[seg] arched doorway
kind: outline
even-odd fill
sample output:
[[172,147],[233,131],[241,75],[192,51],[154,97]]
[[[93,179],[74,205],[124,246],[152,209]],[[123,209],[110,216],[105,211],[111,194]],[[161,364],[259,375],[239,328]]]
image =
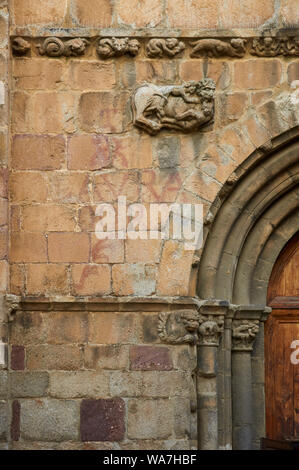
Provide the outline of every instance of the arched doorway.
[[296,233],[280,254],[275,264],[270,278],[268,290],[268,303],[272,308],[272,313],[265,324],[265,360],[266,382],[266,432],[268,438],[280,440],[288,438],[299,438],[299,232]]
[[[224,323],[224,332],[219,346],[217,360],[218,379],[217,386],[218,446],[222,449],[260,449],[261,440],[266,434],[265,411],[265,368],[264,345],[264,325],[271,311],[267,295],[270,277],[274,266],[284,246],[293,239],[299,228],[299,125],[274,139],[264,147],[253,152],[234,172],[218,194],[205,221],[204,244],[200,257],[198,277],[198,296],[201,302],[213,302],[223,309]],[[296,382],[297,391],[292,387],[293,405],[299,394],[299,390]],[[294,313],[295,307],[293,302],[291,310],[288,303],[283,305]],[[283,369],[280,358],[274,367]],[[292,351],[289,344],[288,354],[290,359]],[[283,434],[295,435],[293,430]],[[285,293],[284,297],[290,297],[295,295]],[[294,275],[289,274],[290,278],[295,279]],[[293,409],[293,428],[295,422]],[[199,430],[201,426],[199,418],[198,422]],[[299,408],[299,401],[295,407]]]

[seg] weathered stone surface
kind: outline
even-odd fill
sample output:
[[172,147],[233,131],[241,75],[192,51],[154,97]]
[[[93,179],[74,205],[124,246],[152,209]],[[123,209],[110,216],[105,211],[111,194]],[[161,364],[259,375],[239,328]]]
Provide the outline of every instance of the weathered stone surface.
[[28,370],[77,370],[81,368],[83,359],[82,356],[82,351],[80,347],[76,345],[57,345],[43,344],[45,345],[28,346],[26,352],[26,365]]
[[109,387],[109,377],[107,373],[103,371],[95,372],[86,371],[66,372],[52,372],[50,375],[50,380],[49,393],[52,397],[59,398],[85,398],[89,397],[93,398],[104,397],[108,395]]
[[47,394],[47,391],[49,383],[49,378],[48,373],[44,372],[15,372],[10,375],[10,392],[12,396],[18,398],[33,397],[42,397]]
[[172,370],[172,363],[169,349],[164,347],[144,346],[132,346],[130,349],[130,368],[133,370]]
[[84,364],[86,369],[94,369],[98,370],[103,369],[109,369],[113,370],[124,369],[128,368],[129,362],[129,347],[115,344],[110,345],[87,345],[84,349]]
[[21,406],[19,401],[18,400],[14,400],[12,404],[11,428],[11,437],[12,441],[18,441],[20,436],[20,420]]
[[173,411],[172,402],[168,399],[160,399],[156,400],[150,399],[133,399],[129,401],[128,408],[128,437],[131,439],[166,439],[171,436],[173,427]]
[[22,438],[30,440],[49,441],[78,440],[79,428],[79,404],[77,401],[65,400],[64,401],[52,399],[41,399],[37,400],[27,400],[21,401],[21,434]]
[[8,393],[7,386],[7,375],[8,375],[7,371],[1,371],[0,369],[0,398],[6,398]]
[[0,440],[5,440],[7,439],[8,421],[8,415],[7,402],[3,401],[0,401]]
[[83,400],[81,404],[81,410],[80,412],[81,416],[80,423],[81,441],[120,441],[124,438],[125,428],[124,418],[125,416],[125,404],[123,400],[119,398],[104,400],[105,399],[94,400]]
[[25,350],[24,346],[12,345],[11,348],[11,353],[10,366],[12,370],[24,370],[25,368]]

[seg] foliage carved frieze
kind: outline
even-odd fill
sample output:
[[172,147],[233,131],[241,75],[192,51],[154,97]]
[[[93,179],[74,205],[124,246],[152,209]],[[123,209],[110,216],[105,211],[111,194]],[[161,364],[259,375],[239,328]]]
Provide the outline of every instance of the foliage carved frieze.
[[162,128],[167,128],[185,132],[196,131],[204,125],[212,121],[214,116],[214,102],[215,84],[212,79],[207,78],[200,81],[190,81],[181,85],[163,86],[159,86],[149,83],[145,83],[137,87],[133,93],[132,99],[133,119],[134,125],[146,131],[152,135],[156,135]]
[[134,57],[134,56],[138,55],[140,48],[140,42],[136,39],[132,39],[127,37],[125,38],[118,38],[112,37],[114,38],[103,38],[98,41],[97,50],[99,57],[103,59],[107,59],[113,57],[118,57],[127,54]]
[[50,57],[59,57],[63,56],[67,57],[76,56],[80,56],[84,54],[89,43],[88,39],[82,38],[75,38],[65,41],[59,38],[55,37],[49,37],[44,40],[43,43],[38,45],[37,47],[40,55],[46,55]]

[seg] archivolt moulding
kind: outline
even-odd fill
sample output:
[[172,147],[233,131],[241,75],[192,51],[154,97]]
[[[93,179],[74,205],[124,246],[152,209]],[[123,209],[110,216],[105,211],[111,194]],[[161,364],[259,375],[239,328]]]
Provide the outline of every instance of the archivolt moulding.
[[235,184],[226,184],[218,196],[211,209],[213,220],[206,229],[205,242],[199,266],[199,278],[198,291],[200,299],[222,299],[237,304],[259,304],[266,305],[267,289],[268,283],[275,260],[286,243],[299,229],[299,125],[272,140],[272,148],[267,151],[255,151],[235,172],[236,180]]

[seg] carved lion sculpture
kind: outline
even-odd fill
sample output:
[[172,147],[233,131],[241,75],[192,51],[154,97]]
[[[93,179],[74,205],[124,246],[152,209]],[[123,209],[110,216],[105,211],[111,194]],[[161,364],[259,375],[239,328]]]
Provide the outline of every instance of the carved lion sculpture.
[[199,128],[213,119],[214,111],[214,100],[215,84],[212,79],[204,79],[200,81],[191,81],[179,86],[157,86],[153,84],[146,83],[138,87],[133,94],[132,104],[134,123],[137,126],[142,128],[153,135],[157,134],[162,128],[169,128],[186,132],[198,130]]

